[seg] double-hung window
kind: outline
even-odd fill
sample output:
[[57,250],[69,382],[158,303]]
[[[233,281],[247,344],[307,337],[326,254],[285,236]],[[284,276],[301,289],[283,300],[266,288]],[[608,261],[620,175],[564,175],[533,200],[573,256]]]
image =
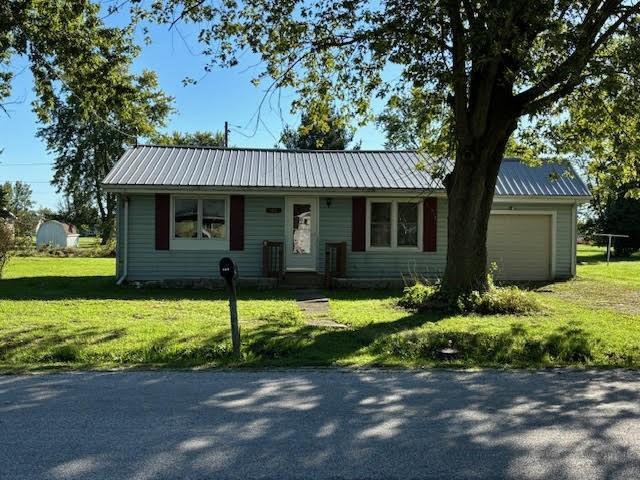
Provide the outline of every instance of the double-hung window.
[[228,235],[228,202],[226,197],[205,197],[173,196],[171,213],[172,217],[172,223],[171,248],[178,250],[224,250],[229,248]]
[[367,203],[367,249],[395,249],[420,250],[422,246],[422,202],[416,200],[392,199],[380,199],[370,198]]

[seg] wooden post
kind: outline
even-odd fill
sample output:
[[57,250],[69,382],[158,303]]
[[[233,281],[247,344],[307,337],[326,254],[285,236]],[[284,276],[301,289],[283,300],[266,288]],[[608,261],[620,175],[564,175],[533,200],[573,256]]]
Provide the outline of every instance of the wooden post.
[[237,308],[237,299],[236,282],[233,278],[229,283],[230,294],[229,298],[231,331],[233,350],[233,354],[235,358],[239,359],[241,354],[240,349],[241,339]]
[[229,303],[230,313],[231,333],[233,350],[233,354],[236,359],[240,359],[241,353],[240,348],[241,342],[237,308],[237,298],[236,281],[238,274],[237,266],[231,258],[225,257],[220,260],[219,267],[221,276],[225,281],[229,289]]

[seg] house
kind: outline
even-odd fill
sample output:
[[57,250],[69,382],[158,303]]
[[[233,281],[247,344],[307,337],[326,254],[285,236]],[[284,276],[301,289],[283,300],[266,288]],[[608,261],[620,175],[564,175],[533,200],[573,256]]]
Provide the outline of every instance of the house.
[[36,243],[37,247],[46,246],[61,248],[77,248],[79,245],[79,234],[75,226],[55,220],[46,220],[39,223],[36,232]]
[[[267,278],[304,276],[304,283],[322,276],[341,277],[334,282],[346,285],[397,283],[404,274],[415,273],[430,277],[440,276],[445,268],[447,244],[447,200],[442,183],[415,165],[424,158],[416,151],[313,151],[155,146],[137,146],[124,154],[104,180],[104,189],[119,194],[117,266],[119,281],[216,279],[219,258],[230,256],[237,262],[241,278],[258,281]],[[575,273],[576,205],[588,200],[589,192],[582,180],[568,167],[553,164],[531,167],[513,159],[505,159],[501,166],[488,233],[488,257],[498,265],[497,277],[512,280],[547,280],[572,277]]]

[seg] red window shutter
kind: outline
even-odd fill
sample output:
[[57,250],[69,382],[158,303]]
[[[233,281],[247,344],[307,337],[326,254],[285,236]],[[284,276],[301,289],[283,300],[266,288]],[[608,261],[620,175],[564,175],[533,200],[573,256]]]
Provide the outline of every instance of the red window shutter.
[[437,198],[433,197],[429,197],[424,200],[423,217],[423,251],[428,252],[435,252],[437,249]]
[[169,250],[170,222],[170,196],[167,194],[155,194],[155,250]]
[[230,223],[229,228],[230,250],[244,250],[244,196],[236,195],[230,197]]
[[366,197],[352,197],[352,251],[366,251]]

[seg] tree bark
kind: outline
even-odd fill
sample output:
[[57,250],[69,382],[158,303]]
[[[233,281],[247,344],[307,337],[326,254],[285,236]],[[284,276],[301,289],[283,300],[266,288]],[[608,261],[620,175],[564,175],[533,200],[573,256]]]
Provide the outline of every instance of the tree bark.
[[443,286],[446,291],[454,295],[463,294],[476,290],[482,292],[487,291],[489,287],[488,278],[487,249],[486,245],[488,225],[499,169],[506,147],[507,142],[515,127],[515,120],[498,132],[494,131],[482,138],[468,142],[466,147],[457,149],[454,171],[445,180],[448,199],[448,222],[447,261],[443,279]]
[[116,204],[114,195],[110,193],[106,193],[106,208],[103,207],[101,211],[101,224],[100,228],[101,232],[101,244],[106,245],[115,235],[115,210]]

